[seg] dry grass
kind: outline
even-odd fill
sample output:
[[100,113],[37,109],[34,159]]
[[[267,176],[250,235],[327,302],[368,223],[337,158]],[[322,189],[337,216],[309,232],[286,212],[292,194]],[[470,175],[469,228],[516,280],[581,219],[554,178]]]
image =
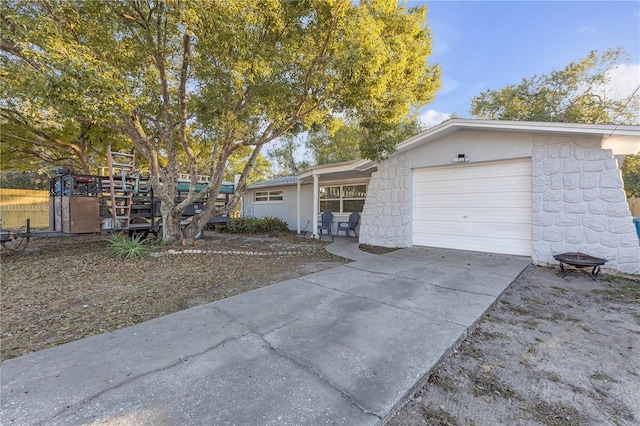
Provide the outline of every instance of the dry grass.
[[[225,254],[197,253],[138,258],[123,260],[108,256],[106,236],[96,235],[51,239],[35,238],[30,241],[29,250],[18,253],[3,252],[1,267],[2,279],[0,328],[2,360],[8,359],[96,334],[132,325],[164,315],[334,266],[345,260],[327,253],[322,242],[301,239],[290,233],[277,236],[244,236],[209,233],[198,249],[219,251],[228,250],[243,254]],[[245,254],[250,251],[269,254],[260,256]],[[166,247],[178,250],[183,247]]]

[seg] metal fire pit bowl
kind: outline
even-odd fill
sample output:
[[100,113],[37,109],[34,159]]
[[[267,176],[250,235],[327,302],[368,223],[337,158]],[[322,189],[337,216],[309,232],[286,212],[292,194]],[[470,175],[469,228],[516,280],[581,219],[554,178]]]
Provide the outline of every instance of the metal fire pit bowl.
[[560,268],[563,278],[568,272],[565,268],[565,264],[578,268],[593,267],[591,275],[594,280],[598,280],[598,275],[600,271],[600,266],[607,262],[607,260],[582,253],[576,252],[570,252],[554,255],[554,259],[560,262]]

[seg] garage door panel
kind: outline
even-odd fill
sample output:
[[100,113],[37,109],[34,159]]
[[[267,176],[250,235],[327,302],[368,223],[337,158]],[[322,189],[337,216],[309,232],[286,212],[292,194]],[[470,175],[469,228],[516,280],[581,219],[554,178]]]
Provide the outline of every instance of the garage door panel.
[[[414,208],[443,208],[447,207],[460,208],[468,207],[489,208],[484,206],[491,201],[488,197],[495,198],[490,194],[480,194],[476,193],[468,194],[458,194],[450,194],[445,197],[439,195],[435,195],[427,197],[418,195],[413,202]],[[531,205],[531,193],[514,192],[510,194],[501,201],[500,207],[511,207],[516,208],[521,207],[527,211],[530,209],[521,206]]]
[[420,245],[523,255],[531,255],[531,159],[522,159],[513,161],[455,166],[414,170],[413,179],[413,245]]
[[490,252],[494,253],[530,256],[531,252],[530,248],[523,246],[521,239],[512,238],[498,235],[491,235],[480,238],[467,235],[462,235],[457,237],[445,236],[440,239],[434,239],[433,236],[429,236],[431,243],[422,245],[433,247],[437,247],[453,249],[477,251]]
[[449,222],[457,224],[469,223],[473,224],[478,223],[500,223],[507,222],[523,223],[531,224],[527,217],[527,212],[515,211],[505,211],[498,208],[476,209],[471,213],[460,215],[460,209],[448,207],[446,208],[429,208],[415,209],[414,211],[426,218],[430,222]]
[[[454,239],[449,238],[441,240],[434,244],[428,246],[455,249],[460,249],[464,246],[464,250],[478,251],[485,252],[489,251],[494,253],[509,254],[525,256],[531,256],[530,250],[523,248],[521,240],[495,236],[489,236],[482,239],[467,237],[462,237]],[[488,250],[487,247],[492,247],[492,250]]]
[[[435,185],[424,186],[424,195],[437,194],[443,194],[454,193],[463,191],[467,193],[473,193],[477,192],[486,193],[493,193],[497,190],[502,193],[507,192],[513,192],[516,185],[525,185],[530,181],[530,177],[518,176],[508,176],[510,177],[481,178],[481,177],[465,180],[433,181],[429,182]],[[507,188],[501,189],[505,179],[509,179],[512,185]]]
[[465,222],[457,223],[440,221],[434,223],[438,226],[436,230],[424,225],[417,225],[413,232],[417,234],[421,233],[430,234],[439,239],[456,238],[463,236],[472,236],[475,238],[482,238],[494,236],[504,238],[512,238],[512,234],[527,233],[529,228],[529,224],[524,224],[520,222],[502,222],[498,223],[494,222],[476,223]]
[[498,178],[503,179],[512,176],[522,176],[522,165],[531,160],[521,161],[519,160],[509,164],[504,163],[498,168],[488,169],[484,169],[488,163],[484,164],[467,164],[456,166],[447,166],[444,168],[430,168],[428,174],[419,174],[415,177],[414,182],[460,181],[464,181],[469,179]]

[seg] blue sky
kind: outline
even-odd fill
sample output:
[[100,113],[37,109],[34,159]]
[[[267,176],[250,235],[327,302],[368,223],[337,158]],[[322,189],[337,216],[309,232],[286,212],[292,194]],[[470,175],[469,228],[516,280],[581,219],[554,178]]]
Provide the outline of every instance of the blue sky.
[[440,64],[442,71],[442,86],[434,102],[421,110],[421,120],[429,126],[437,124],[454,112],[461,117],[471,117],[469,110],[472,98],[487,89],[498,89],[534,75],[562,69],[571,62],[584,58],[592,50],[602,51],[623,46],[630,58],[630,65],[620,69],[614,78],[620,91],[629,94],[640,84],[640,1],[408,1],[407,6],[427,4],[427,24],[433,36],[432,53],[428,62]]

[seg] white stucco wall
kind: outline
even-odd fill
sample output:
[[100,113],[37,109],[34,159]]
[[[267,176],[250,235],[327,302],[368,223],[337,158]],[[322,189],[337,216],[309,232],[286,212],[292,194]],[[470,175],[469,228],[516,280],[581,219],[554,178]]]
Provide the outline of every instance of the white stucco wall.
[[462,153],[473,162],[486,162],[518,158],[531,157],[533,136],[531,133],[510,133],[494,131],[460,130],[413,149],[407,159],[409,168],[415,168],[453,165],[452,159]]
[[[249,189],[245,194],[243,198],[242,209],[242,215],[246,217],[253,217],[260,218],[268,216],[277,217],[287,222],[290,230],[297,230],[297,208],[296,204],[297,192],[296,185],[276,185],[272,186],[262,186],[257,189]],[[313,214],[313,183],[306,183],[301,185],[300,192],[300,230],[303,232],[313,232],[313,222],[312,218]],[[283,190],[283,202],[255,203],[255,191]],[[327,180],[322,182],[320,186],[343,185],[352,184],[356,185],[361,184],[368,184],[368,179],[358,178],[360,179],[334,180]],[[348,222],[350,212],[342,213],[334,212],[332,227],[332,234],[336,234],[339,222]],[[360,222],[356,227],[356,231],[359,235],[360,226]],[[318,222],[321,220],[318,214]]]
[[629,273],[640,273],[640,245],[626,202],[620,171],[611,149],[601,149],[601,139],[597,137],[571,136],[535,136],[531,133],[459,131],[404,153],[399,153],[380,163],[377,171],[372,175],[361,222],[360,243],[390,247],[408,247],[412,245],[411,191],[412,169],[416,168],[451,164],[454,157],[463,153],[473,161],[490,161],[532,156],[532,232],[533,238],[532,259],[535,264],[558,264],[553,258],[554,254],[577,251],[608,259],[604,268]]
[[[242,216],[261,218],[268,216],[273,217],[277,217],[287,222],[288,226],[290,230],[297,230],[297,208],[296,204],[297,194],[297,189],[295,184],[295,185],[263,187],[256,190],[283,190],[283,201],[272,203],[258,203],[254,202],[256,189],[251,189],[246,192],[243,198],[242,211]],[[312,231],[312,221],[313,185],[309,184],[305,184],[301,186],[300,201],[301,231]]]

